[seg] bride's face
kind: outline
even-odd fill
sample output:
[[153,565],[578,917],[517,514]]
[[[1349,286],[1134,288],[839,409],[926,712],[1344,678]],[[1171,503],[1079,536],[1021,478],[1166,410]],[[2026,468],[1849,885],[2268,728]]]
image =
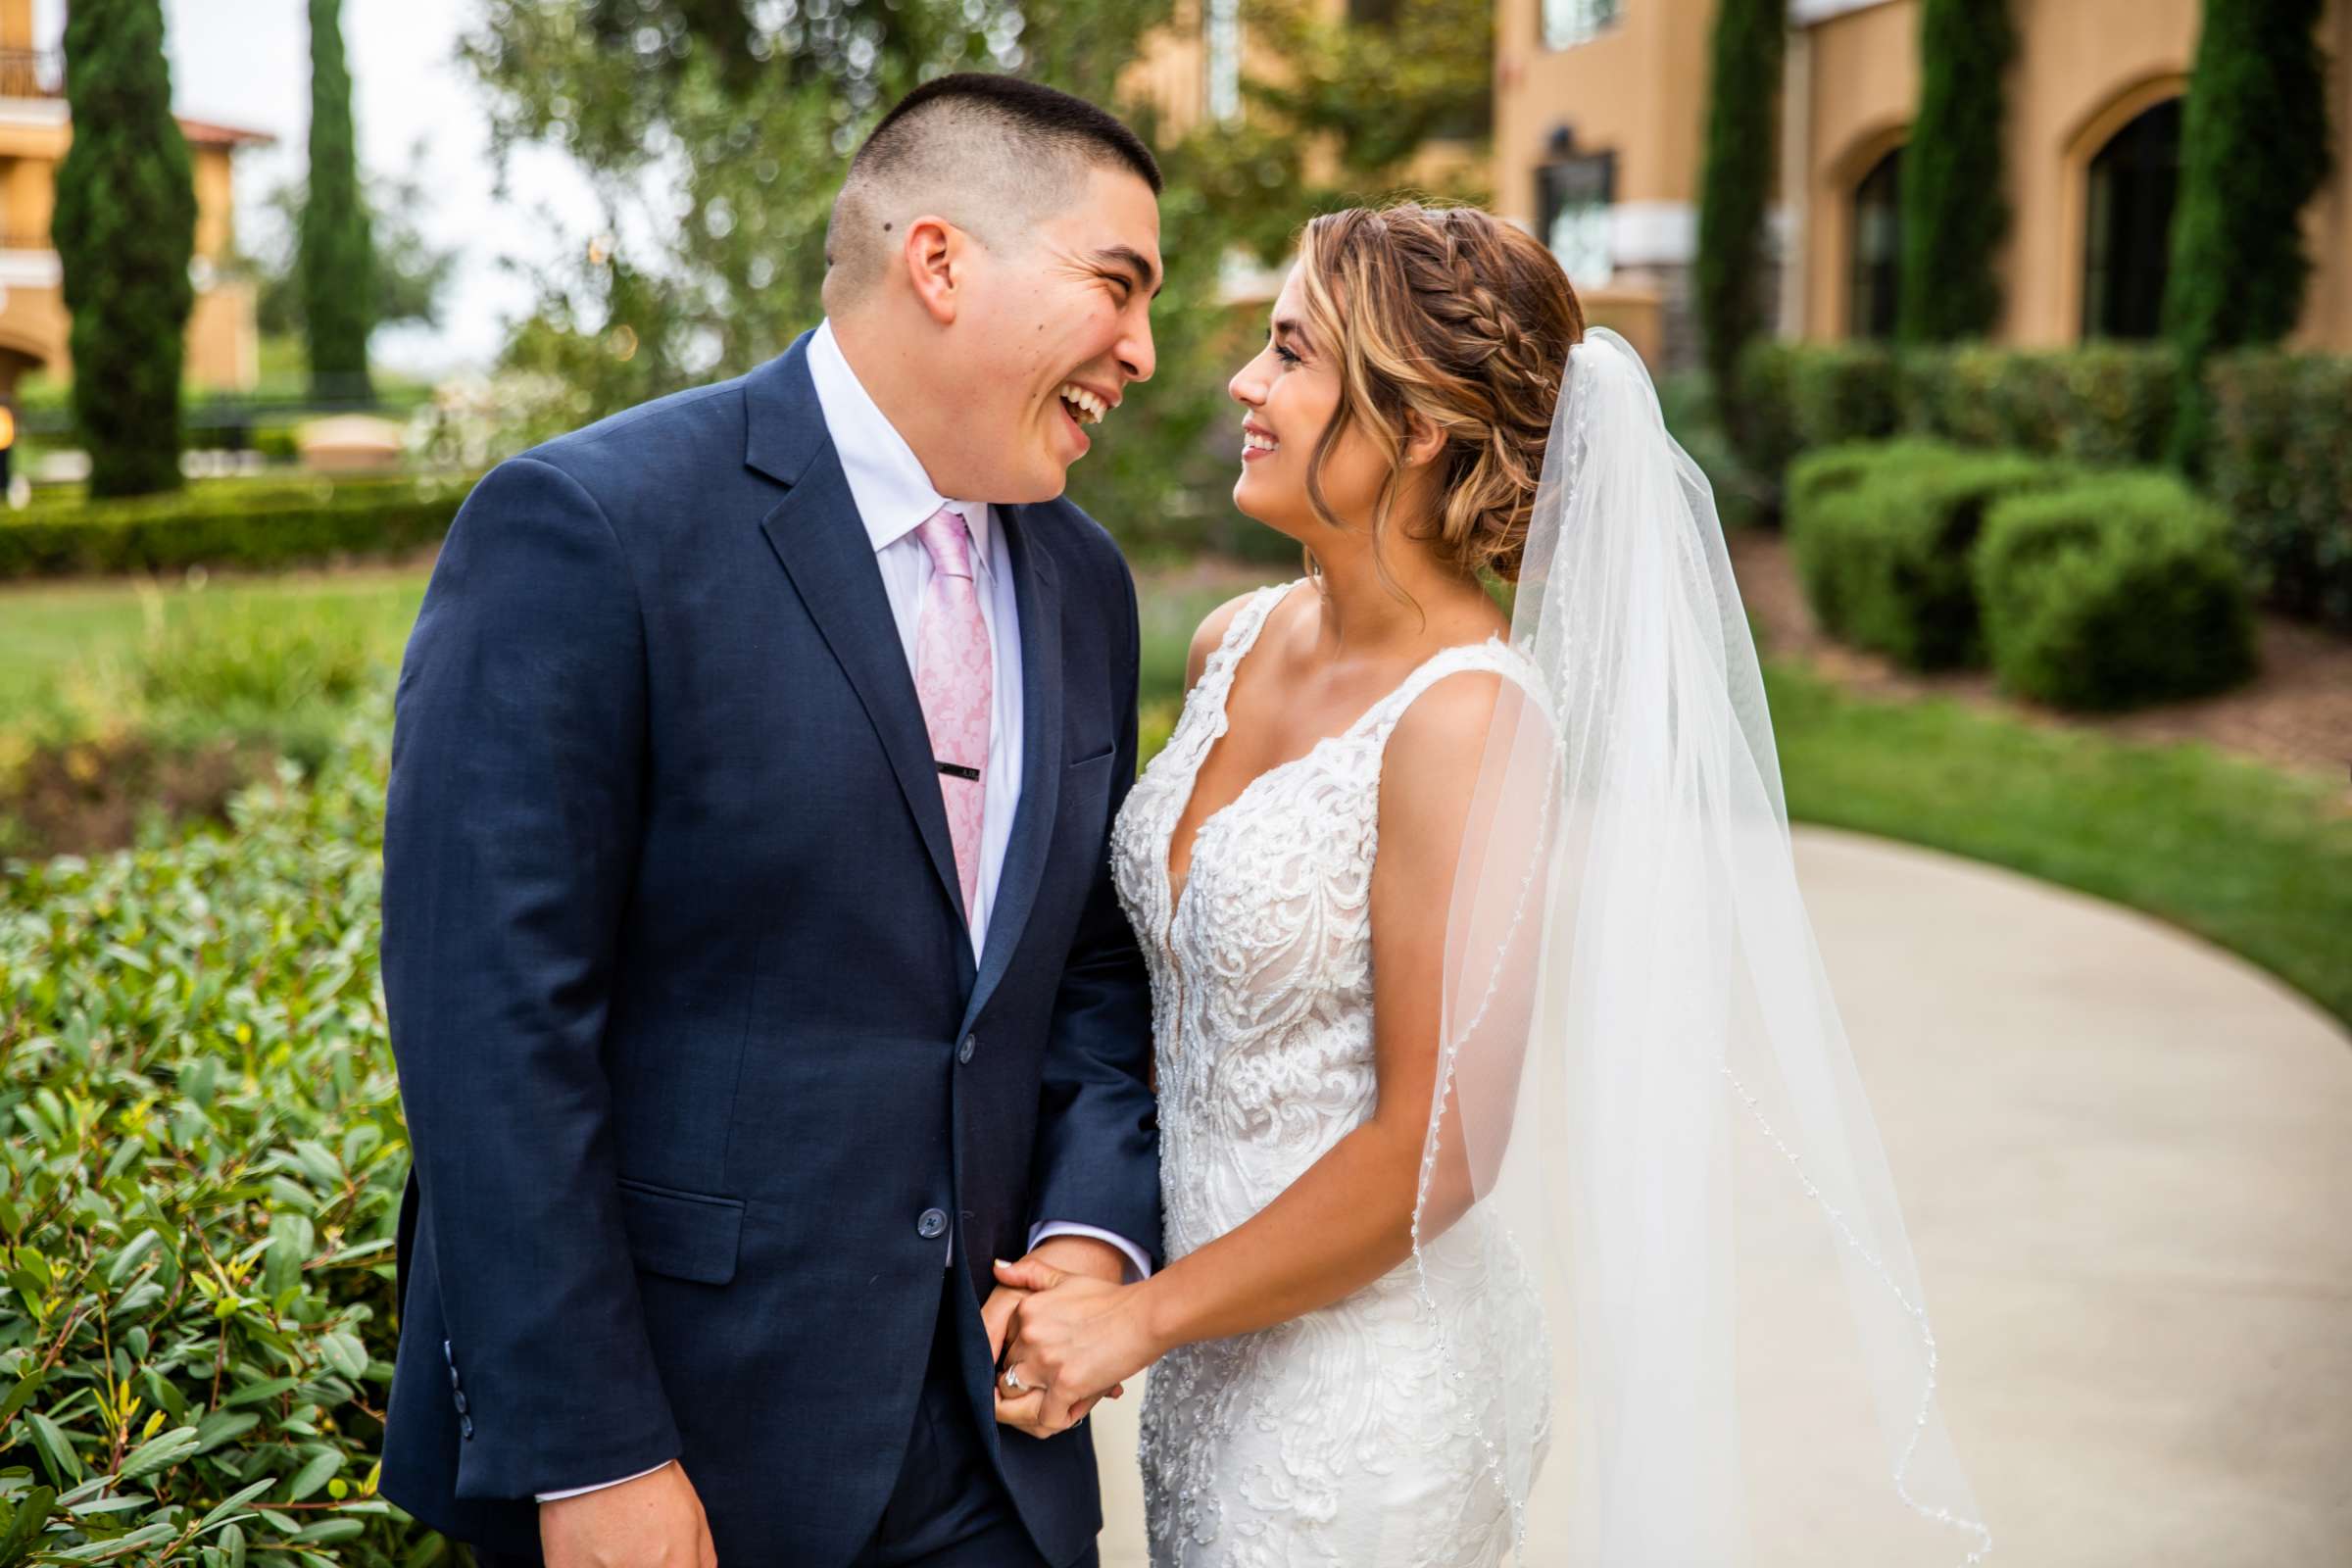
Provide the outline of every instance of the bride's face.
[[[1337,547],[1331,527],[1318,516],[1308,494],[1307,479],[1321,436],[1341,406],[1343,391],[1336,346],[1323,341],[1323,328],[1311,319],[1298,267],[1294,267],[1273,308],[1268,339],[1262,350],[1230,380],[1229,393],[1244,411],[1238,434],[1242,469],[1233,494],[1240,512],[1322,552]],[[1351,525],[1367,525],[1391,465],[1360,427],[1349,428],[1321,464],[1323,500],[1335,515]]]

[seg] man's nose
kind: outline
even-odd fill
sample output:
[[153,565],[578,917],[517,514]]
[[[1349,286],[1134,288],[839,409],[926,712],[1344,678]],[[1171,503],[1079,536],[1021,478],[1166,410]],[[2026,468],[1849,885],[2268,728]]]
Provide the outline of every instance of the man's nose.
[[1151,378],[1155,368],[1155,352],[1148,315],[1144,315],[1118,347],[1118,357],[1127,379],[1131,381],[1145,381]]

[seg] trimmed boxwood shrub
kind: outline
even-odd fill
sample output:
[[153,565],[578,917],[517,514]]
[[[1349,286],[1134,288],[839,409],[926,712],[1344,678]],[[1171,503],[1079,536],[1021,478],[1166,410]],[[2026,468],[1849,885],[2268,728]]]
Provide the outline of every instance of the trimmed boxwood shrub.
[[2006,495],[2055,484],[2063,471],[2045,462],[2014,454],[1980,453],[1911,441],[1886,444],[1870,457],[1835,455],[1793,482],[1788,527],[1800,582],[1822,625],[1841,640],[1885,653],[1909,669],[1930,670],[1981,663],[1983,647],[1969,559],[1987,508]]
[[1965,446],[2014,449],[2097,467],[2161,463],[2172,425],[2178,390],[2177,361],[2168,346],[2099,343],[2063,351],[2016,351],[1980,344],[1905,351],[1900,373],[1903,424],[1913,431]]
[[193,565],[265,568],[342,558],[399,554],[432,545],[445,535],[471,481],[316,480],[288,481],[226,480],[161,497],[129,501],[62,501],[41,503],[21,513],[0,513],[0,580],[34,576],[157,571]]
[[1977,555],[1975,576],[1992,662],[2004,686],[2026,696],[2070,709],[2110,710],[2217,691],[2244,679],[2255,667],[2252,620],[2223,512],[2169,474],[2141,471],[2083,475],[2055,490],[2006,497],[1991,509]]
[[1897,366],[1890,350],[1876,344],[1807,344],[1768,341],[1752,344],[1740,358],[1740,393],[1747,408],[1748,462],[1761,472],[1778,474],[1798,454],[1823,445],[1886,437],[1900,428],[1902,409]]
[[2352,357],[2301,356],[2252,350],[2216,360],[2206,372],[2214,413],[2206,471],[2211,492],[2231,517],[2232,542],[2255,593],[2278,609],[2352,631]]

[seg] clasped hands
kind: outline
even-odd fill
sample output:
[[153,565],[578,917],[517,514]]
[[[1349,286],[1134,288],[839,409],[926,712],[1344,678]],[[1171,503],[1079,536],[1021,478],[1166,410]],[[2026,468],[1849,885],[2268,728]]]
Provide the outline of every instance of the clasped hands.
[[1018,1262],[996,1262],[997,1288],[982,1310],[998,1371],[995,1408],[998,1422],[1033,1437],[1047,1438],[1071,1428],[1102,1398],[1122,1396],[1125,1381],[1157,1357],[1141,1311],[1142,1287],[1119,1284],[1126,1265],[1114,1250],[1082,1237],[1051,1238]]

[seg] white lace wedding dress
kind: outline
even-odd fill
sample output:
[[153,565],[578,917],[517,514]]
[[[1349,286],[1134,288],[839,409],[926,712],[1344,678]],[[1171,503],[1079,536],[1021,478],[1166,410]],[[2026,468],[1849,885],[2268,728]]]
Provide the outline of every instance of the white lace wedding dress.
[[[1169,888],[1169,844],[1204,758],[1225,729],[1233,672],[1288,588],[1276,585],[1244,604],[1191,694],[1169,743],[1135,785],[1111,836],[1115,885],[1148,958],[1152,991],[1167,1260],[1177,1260],[1251,1217],[1370,1113],[1376,1102],[1369,908],[1383,751],[1406,708],[1440,678],[1473,669],[1531,679],[1520,657],[1499,639],[1441,651],[1340,734],[1263,774],[1199,827],[1184,888]],[[1478,1210],[1424,1248],[1425,1283],[1412,1259],[1329,1307],[1256,1333],[1181,1348],[1151,1368],[1142,1415],[1142,1463],[1153,1568],[1377,1568],[1497,1563],[1512,1544],[1513,1520],[1491,1435],[1503,1429],[1497,1400],[1546,1387],[1544,1332],[1529,1282]]]

